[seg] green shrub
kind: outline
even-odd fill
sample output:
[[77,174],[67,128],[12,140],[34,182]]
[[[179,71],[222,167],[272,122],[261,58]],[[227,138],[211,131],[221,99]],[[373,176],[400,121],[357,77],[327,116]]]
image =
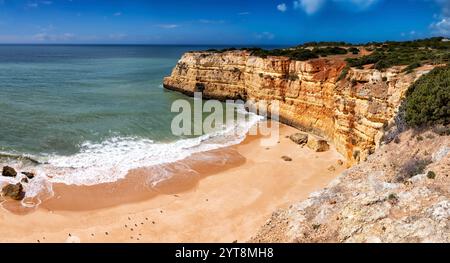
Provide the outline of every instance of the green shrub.
[[337,81],[341,81],[341,80],[345,79],[348,73],[350,68],[348,66],[344,68],[341,73],[337,80]]
[[446,125],[450,123],[450,67],[448,66],[436,68],[429,73],[423,76],[410,87],[407,93],[405,107],[406,121],[409,125],[414,127],[426,125],[442,124]]
[[446,136],[450,135],[450,127],[448,126],[441,125],[437,125],[433,127],[433,132],[439,135],[440,136]]
[[[349,52],[353,54],[359,54],[361,46],[369,51],[373,51],[370,55],[354,58],[347,59],[349,66],[362,68],[364,65],[374,64],[376,69],[383,70],[392,66],[399,65],[409,65],[412,67],[416,66],[420,63],[442,64],[450,62],[450,42],[442,41],[444,39],[439,37],[412,41],[402,42],[370,43],[363,45],[354,45],[343,42],[312,42],[290,48],[268,50],[256,47],[240,48],[249,52],[254,56],[265,58],[269,56],[286,56],[293,60],[305,61],[312,59],[334,55],[343,55]],[[236,50],[236,48],[229,48],[221,50],[210,49],[209,52],[220,53]]]
[[299,78],[300,77],[296,74],[289,74],[288,76],[287,74],[287,79],[291,81],[297,81]]
[[396,194],[392,193],[390,195],[389,193],[388,199],[387,197],[389,204],[390,202],[393,206],[394,205],[398,204],[399,200],[398,196]]
[[436,177],[436,176],[435,172],[431,171],[430,170],[427,174],[427,178],[431,179],[435,179]]
[[359,54],[360,52],[360,50],[359,49],[355,47],[352,47],[348,49],[348,51],[355,55]]
[[419,62],[413,62],[404,69],[404,72],[410,73],[414,72],[412,71],[417,68],[422,66],[423,65]]
[[402,182],[417,175],[422,174],[425,170],[428,165],[432,163],[430,159],[420,159],[412,158],[405,162],[401,167],[399,173],[396,178],[397,183],[398,182]]
[[365,46],[376,46],[371,54],[369,55],[357,58],[351,58],[347,59],[350,66],[357,67],[365,65],[374,64],[376,69],[383,70],[390,67],[398,65],[409,65],[406,71],[411,71],[416,68],[425,63],[434,64],[441,64],[450,62],[450,42],[442,41],[442,38],[430,38],[426,39],[403,42],[387,42],[381,45],[369,43]]

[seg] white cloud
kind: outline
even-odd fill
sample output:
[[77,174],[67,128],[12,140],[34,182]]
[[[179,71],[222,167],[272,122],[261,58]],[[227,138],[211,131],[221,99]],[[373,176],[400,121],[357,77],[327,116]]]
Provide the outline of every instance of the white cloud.
[[238,14],[238,15],[242,15],[242,16],[246,15],[250,15],[252,13],[248,12],[241,12],[239,13]]
[[122,14],[122,12],[117,12],[112,15],[116,16],[121,16]]
[[281,12],[286,12],[287,10],[287,5],[284,3],[277,5],[277,10]]
[[205,24],[223,24],[226,22],[223,20],[214,20],[204,19],[200,19],[199,22]]
[[435,16],[436,21],[435,21],[431,24],[430,25],[431,33],[434,35],[442,36],[446,37],[450,37],[450,1],[448,0],[434,0],[440,7],[441,8],[441,12],[440,14]]
[[360,10],[364,10],[368,8],[377,2],[379,0],[333,0],[336,2],[348,3],[353,5],[355,7]]
[[318,11],[325,5],[327,1],[330,2],[330,1],[334,2],[338,4],[346,5],[350,8],[355,11],[362,11],[367,9],[379,1],[380,0],[296,0],[298,1],[293,1],[293,5],[294,9],[301,9],[306,13],[309,15],[315,14]]
[[269,32],[261,32],[263,33],[259,33],[255,35],[256,38],[262,40],[271,40],[275,38],[275,35],[273,33]]
[[108,35],[108,37],[109,39],[117,41],[118,40],[122,40],[126,38],[128,36],[125,34],[117,33],[119,34],[112,34]]
[[52,5],[53,3],[53,1],[45,0],[41,1],[28,2],[26,5],[27,8],[37,8],[41,5]]
[[173,29],[179,27],[179,25],[175,24],[159,24],[161,25],[156,25],[159,27],[165,29]]
[[29,8],[37,8],[39,6],[38,3],[28,3],[27,6]]
[[48,41],[51,42],[59,42],[57,41],[63,42],[71,40],[75,38],[75,35],[70,33],[59,34],[59,35],[43,33],[39,33],[32,36],[32,40],[40,42]]
[[303,9],[306,13],[310,15],[315,13],[321,8],[325,1],[326,0],[300,0],[298,1],[294,1],[293,3],[294,9]]
[[450,18],[443,18],[443,19],[437,22],[431,24],[430,27],[432,29],[432,33],[438,35],[446,37],[449,37],[450,35]]

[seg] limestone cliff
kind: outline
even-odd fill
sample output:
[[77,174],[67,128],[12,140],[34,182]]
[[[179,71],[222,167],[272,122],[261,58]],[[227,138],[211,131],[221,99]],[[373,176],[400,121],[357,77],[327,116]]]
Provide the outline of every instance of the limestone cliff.
[[259,101],[279,100],[280,104],[280,120],[285,123],[314,133],[330,140],[342,154],[346,156],[351,163],[363,160],[379,146],[383,133],[383,129],[392,121],[398,110],[401,100],[410,84],[422,75],[431,70],[431,66],[422,67],[409,74],[403,73],[401,67],[393,67],[383,72],[373,69],[361,69],[349,68],[347,74],[341,74],[347,66],[343,58],[324,58],[307,61],[294,61],[284,57],[271,57],[263,58],[252,56],[246,51],[231,51],[222,53],[204,52],[194,52],[186,53],[177,64],[170,76],[164,79],[164,87],[191,95],[196,91],[203,92],[203,97],[223,100],[228,99],[239,99]]

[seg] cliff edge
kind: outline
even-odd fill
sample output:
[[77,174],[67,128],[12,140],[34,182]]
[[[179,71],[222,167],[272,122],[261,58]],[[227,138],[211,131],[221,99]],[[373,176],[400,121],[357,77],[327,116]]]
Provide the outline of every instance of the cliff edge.
[[334,57],[313,59],[306,61],[298,61],[282,56],[269,56],[265,58],[253,56],[251,52],[243,50],[222,52],[187,52],[179,61],[170,76],[164,79],[164,88],[191,95],[195,92],[203,92],[203,97],[222,100],[231,99],[252,100],[256,102],[276,100],[280,102],[280,121],[287,124],[326,138],[347,158],[350,164],[364,160],[379,147],[384,133],[384,128],[392,125],[402,100],[409,86],[420,77],[434,68],[430,65],[425,65],[408,72],[404,71],[405,66],[395,66],[382,71],[368,68],[348,68],[344,58]]

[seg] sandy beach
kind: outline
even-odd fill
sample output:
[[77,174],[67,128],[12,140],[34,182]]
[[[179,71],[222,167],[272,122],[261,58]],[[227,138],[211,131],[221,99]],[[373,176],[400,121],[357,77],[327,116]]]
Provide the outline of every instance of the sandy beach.
[[[286,137],[296,132],[295,128],[280,125],[280,142],[273,147],[265,147],[261,145],[262,136],[248,136],[244,142],[238,145],[214,151],[196,154],[183,161],[167,165],[164,170],[173,173],[172,179],[153,187],[147,183],[148,178],[161,171],[160,167],[153,167],[134,170],[124,179],[117,182],[92,186],[53,185],[54,196],[40,205],[37,209],[31,211],[20,208],[12,201],[4,201],[0,216],[0,242],[208,242],[245,242],[261,227],[274,211],[306,198],[311,193],[324,187],[346,168],[336,163],[344,158],[333,149],[323,153],[318,153],[294,143]],[[283,160],[282,156],[293,158],[290,162]],[[334,171],[329,170],[330,165],[336,167]]]

